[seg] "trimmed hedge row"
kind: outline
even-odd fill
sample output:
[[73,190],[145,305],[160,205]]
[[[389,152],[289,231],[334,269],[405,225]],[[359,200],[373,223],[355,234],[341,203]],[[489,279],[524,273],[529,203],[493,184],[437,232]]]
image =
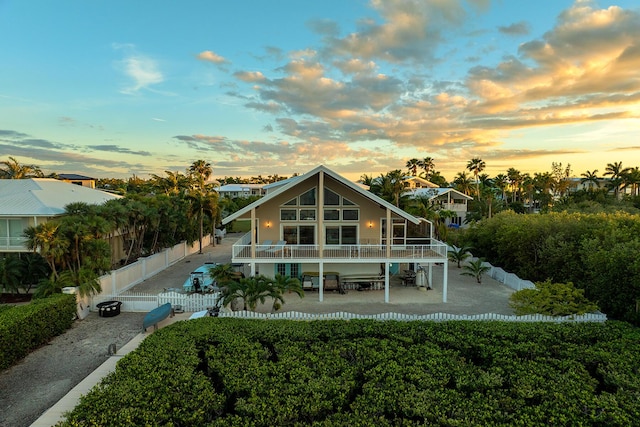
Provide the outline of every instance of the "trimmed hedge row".
[[394,426],[427,425],[466,426],[633,425],[640,417],[640,331],[625,323],[583,324],[545,324],[485,322],[383,322],[368,320],[304,322],[205,318],[173,324],[149,336],[136,351],[121,359],[115,371],[91,391],[60,426],[139,426],[143,425],[236,426],[314,425],[319,426]]
[[30,352],[70,328],[76,316],[76,295],[58,294],[44,299],[36,299],[26,305],[16,306],[0,311],[0,369],[5,369],[24,357]]

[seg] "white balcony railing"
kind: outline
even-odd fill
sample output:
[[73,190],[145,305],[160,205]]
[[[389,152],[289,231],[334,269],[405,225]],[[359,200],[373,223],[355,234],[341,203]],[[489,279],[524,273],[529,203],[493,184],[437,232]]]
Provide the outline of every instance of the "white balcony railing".
[[277,246],[255,245],[255,254],[252,258],[251,245],[246,243],[246,239],[242,238],[233,246],[232,255],[234,260],[290,260],[311,259],[338,260],[346,260],[399,259],[439,259],[444,262],[447,258],[447,245],[435,239],[425,239],[423,243],[418,244],[396,245],[391,246],[389,255],[387,255],[387,248],[386,244],[325,245],[321,254],[319,245],[291,245]]

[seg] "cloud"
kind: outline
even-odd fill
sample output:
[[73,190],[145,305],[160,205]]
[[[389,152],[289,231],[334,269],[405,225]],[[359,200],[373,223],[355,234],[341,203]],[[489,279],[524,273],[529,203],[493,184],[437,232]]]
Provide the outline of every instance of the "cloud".
[[515,36],[528,35],[530,32],[530,26],[526,21],[522,21],[506,26],[499,26],[498,29],[500,33],[511,36]]
[[257,71],[238,71],[233,74],[236,78],[244,82],[252,82],[250,83],[262,82],[266,80],[265,76],[261,72]]
[[151,156],[152,153],[145,151],[134,151],[127,148],[115,145],[88,145],[87,147],[92,150],[119,153],[136,155],[145,156]]
[[135,46],[130,44],[113,44],[114,49],[123,50],[126,56],[122,60],[117,63],[120,71],[133,81],[131,84],[123,88],[120,92],[126,94],[135,94],[144,89],[148,89],[154,85],[164,82],[164,77],[156,61],[150,57],[140,54],[135,51]]
[[488,6],[488,0],[469,1],[457,0],[446,1],[432,0],[371,0],[370,5],[379,15],[380,20],[372,19],[361,20],[359,30],[340,38],[334,35],[325,37],[328,51],[334,55],[366,59],[378,59],[394,63],[408,62],[421,65],[425,60],[433,58],[437,47],[445,40],[444,35],[449,29],[460,27],[464,22],[470,11],[482,11]]
[[223,57],[210,50],[207,50],[202,52],[197,55],[197,59],[208,62],[211,62],[215,64],[224,64],[229,62]]

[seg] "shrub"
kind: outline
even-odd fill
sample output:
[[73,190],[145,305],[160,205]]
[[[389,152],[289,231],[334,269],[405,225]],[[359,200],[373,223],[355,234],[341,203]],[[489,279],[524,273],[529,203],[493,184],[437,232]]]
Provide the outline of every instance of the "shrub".
[[584,295],[584,290],[575,288],[572,282],[564,283],[553,283],[549,280],[543,282],[537,282],[534,289],[523,289],[512,294],[510,298],[510,305],[514,310],[516,315],[541,314],[555,316],[580,315],[598,310],[597,305],[587,299]]
[[75,318],[77,308],[75,295],[58,294],[45,299],[33,300],[29,305],[17,306],[9,310],[0,310],[0,369],[4,369],[10,366],[25,356],[31,351],[70,328]]
[[625,323],[583,324],[472,322],[404,322],[364,320],[307,322],[247,320],[209,317],[169,325],[145,339],[137,350],[122,358],[115,371],[83,398],[61,426],[114,426],[169,425],[193,426],[358,425],[405,426],[412,425],[499,426],[593,425],[626,426],[635,424],[640,410],[640,375],[640,331]]

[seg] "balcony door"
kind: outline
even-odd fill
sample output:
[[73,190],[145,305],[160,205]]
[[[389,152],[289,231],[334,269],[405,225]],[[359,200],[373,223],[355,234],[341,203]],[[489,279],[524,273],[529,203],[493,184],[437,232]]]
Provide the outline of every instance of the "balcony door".
[[[391,246],[402,246],[406,245],[406,240],[407,230],[406,221],[403,219],[392,219],[391,230]],[[382,217],[381,222],[382,225],[381,230],[381,240],[384,245],[387,241],[387,232],[388,228],[386,223],[386,219]]]
[[283,238],[287,243],[289,245],[314,245],[316,241],[315,236],[315,225],[283,225],[282,228],[282,234]]

